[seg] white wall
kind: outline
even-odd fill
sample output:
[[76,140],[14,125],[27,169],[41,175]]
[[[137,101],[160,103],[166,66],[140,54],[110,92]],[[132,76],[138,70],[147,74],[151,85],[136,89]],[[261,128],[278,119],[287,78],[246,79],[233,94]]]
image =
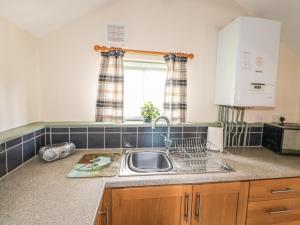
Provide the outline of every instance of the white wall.
[[273,115],[278,118],[280,116],[284,116],[287,122],[296,122],[299,118],[299,107],[300,97],[299,93],[300,79],[300,58],[296,55],[285,45],[281,43],[279,55],[278,76],[277,83],[276,102],[276,106],[274,109],[270,109],[256,110],[258,109],[249,110],[247,115],[249,120],[253,121],[260,120],[261,117],[263,117],[264,121],[272,121],[272,117]]
[[275,109],[275,114],[277,113],[282,114],[286,117],[287,121],[296,122],[300,116],[298,110],[300,106],[300,89],[299,91],[300,83],[300,58],[296,55],[288,48],[286,46],[282,45],[280,52],[279,71],[277,93],[277,105]]
[[16,127],[22,125],[40,120],[39,90],[39,80],[37,72],[37,40],[27,33],[23,31],[14,25],[1,18],[0,19],[0,131]]
[[296,86],[298,86],[297,91],[298,89],[298,117],[297,122],[299,122],[300,124],[300,87],[299,89],[300,81],[300,62],[298,65],[298,83],[297,81],[298,85]]
[[[94,119],[97,78],[99,67],[99,54],[93,51],[93,44],[101,44],[105,43],[104,32],[106,23],[122,23],[128,26],[128,48],[149,50],[191,52],[195,54],[195,58],[190,62],[188,72],[188,108],[187,117],[189,122],[196,122],[215,121],[217,113],[217,108],[213,103],[215,76],[217,33],[220,28],[238,16],[247,14],[247,13],[231,0],[188,0],[184,1],[176,0],[127,0],[125,1],[112,1],[105,6],[86,16],[81,18],[42,38],[39,43],[40,57],[40,72],[42,84],[42,118],[46,121],[90,121]],[[263,120],[270,121],[273,114],[283,114],[290,121],[298,119],[297,106],[299,100],[296,96],[298,87],[297,80],[300,74],[298,69],[299,65],[299,59],[283,45],[280,51],[280,57],[277,105],[275,109],[251,110],[246,113],[246,119],[250,122]]]

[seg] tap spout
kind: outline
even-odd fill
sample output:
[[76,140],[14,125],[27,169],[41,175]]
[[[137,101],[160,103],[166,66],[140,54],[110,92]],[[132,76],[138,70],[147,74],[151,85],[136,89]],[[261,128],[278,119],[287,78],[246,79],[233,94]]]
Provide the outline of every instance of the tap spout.
[[164,137],[165,146],[167,149],[168,151],[171,145],[170,134],[170,122],[168,118],[164,116],[161,116],[157,118],[153,121],[152,125],[152,129],[155,129],[157,126],[157,122],[162,120],[166,122],[167,128],[167,138],[166,136],[162,136]]

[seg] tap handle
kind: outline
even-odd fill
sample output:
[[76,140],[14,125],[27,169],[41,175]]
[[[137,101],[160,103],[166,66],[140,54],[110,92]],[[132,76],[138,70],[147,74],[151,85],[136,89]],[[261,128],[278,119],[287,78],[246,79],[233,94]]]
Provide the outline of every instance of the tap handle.
[[165,142],[167,142],[171,141],[166,135],[162,134],[159,135],[162,137],[163,137]]
[[164,138],[165,146],[166,148],[170,148],[171,144],[172,144],[172,140],[165,135],[161,134],[160,135]]

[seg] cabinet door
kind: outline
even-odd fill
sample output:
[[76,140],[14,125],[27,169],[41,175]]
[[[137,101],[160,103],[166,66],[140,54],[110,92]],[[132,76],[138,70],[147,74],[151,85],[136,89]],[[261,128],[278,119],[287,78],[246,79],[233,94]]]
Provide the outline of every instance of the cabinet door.
[[247,225],[293,225],[300,224],[300,198],[288,198],[284,199],[278,199],[265,201],[249,202],[248,208],[247,219]]
[[104,193],[99,206],[97,213],[96,219],[94,225],[110,225],[111,223],[111,189],[105,189]]
[[298,178],[290,178],[286,179],[278,179],[264,180],[252,181],[250,182],[249,199],[250,202],[257,201],[266,201],[270,200],[290,198],[295,197],[299,197],[300,195],[300,179]]
[[192,216],[192,225],[244,225],[246,220],[247,202],[248,196],[249,182],[236,182],[232,183],[210,184],[198,185],[193,186],[193,193]]
[[112,192],[112,225],[190,225],[192,196],[192,185],[177,185],[175,186],[166,186],[144,187],[135,188],[113,189]]

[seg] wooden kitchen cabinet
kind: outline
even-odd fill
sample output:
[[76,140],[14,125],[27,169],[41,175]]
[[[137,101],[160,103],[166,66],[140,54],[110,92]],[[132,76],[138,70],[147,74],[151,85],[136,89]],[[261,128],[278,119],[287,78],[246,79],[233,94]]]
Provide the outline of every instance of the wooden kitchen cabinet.
[[287,178],[285,179],[281,179],[259,180],[250,182],[250,186],[248,207],[247,218],[247,225],[300,225],[300,178]]
[[111,196],[112,192],[111,189],[105,189],[105,190],[98,209],[94,225],[110,225],[111,223]]
[[175,185],[173,186],[164,186],[142,187],[132,188],[112,189],[112,225],[185,225],[190,224],[192,197],[192,185]]
[[249,182],[234,182],[232,183],[204,184],[198,185],[185,185],[161,186],[114,189],[112,191],[112,225],[245,225],[247,208],[247,203],[249,186]]
[[279,179],[261,180],[246,182],[237,182],[206,184],[192,185],[180,185],[158,186],[126,188],[107,189],[100,205],[98,214],[95,225],[300,225],[300,178],[288,178],[286,179]]
[[247,204],[248,197],[249,183],[247,182],[236,182],[232,183],[221,183],[213,184],[193,185],[193,194],[192,213],[191,224],[194,225],[244,225],[246,220]]
[[247,225],[289,225],[300,224],[300,198],[285,198],[287,199],[282,199],[263,201],[254,202],[250,202],[248,208],[248,214]]
[[262,180],[252,181],[250,182],[249,201],[260,201],[277,199],[290,198],[296,197],[299,198],[300,196],[300,178],[286,178],[284,179],[280,179]]

